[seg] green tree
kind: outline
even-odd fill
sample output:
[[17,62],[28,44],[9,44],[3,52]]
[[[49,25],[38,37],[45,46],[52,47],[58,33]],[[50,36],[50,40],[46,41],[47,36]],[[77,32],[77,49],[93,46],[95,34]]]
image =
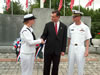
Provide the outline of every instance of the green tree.
[[[23,9],[23,8],[20,3],[16,2],[13,2],[13,14],[17,14],[15,15],[21,14],[19,15],[23,14],[27,14],[26,13]],[[6,7],[5,5],[4,9],[3,14],[11,14],[12,10],[11,12],[11,4],[10,7],[7,12]],[[11,1],[11,3],[12,3],[12,2]]]
[[[65,0],[65,5],[66,9],[65,10],[66,14],[64,14],[68,16],[72,14],[70,8],[69,4],[71,0]],[[60,1],[61,0],[51,0],[51,8],[55,10],[58,10],[59,5]],[[35,8],[39,8],[40,6],[40,0],[37,0],[37,4],[36,5],[32,5],[30,11],[31,11]],[[47,8],[49,8],[50,4],[49,5],[49,0],[46,0],[45,4],[44,2],[44,7]],[[63,0],[63,5],[61,11],[60,10],[62,16],[64,13],[64,2]]]
[[38,2],[35,4],[30,4],[30,11],[29,11],[31,14],[34,9],[35,8],[40,8],[40,3]]

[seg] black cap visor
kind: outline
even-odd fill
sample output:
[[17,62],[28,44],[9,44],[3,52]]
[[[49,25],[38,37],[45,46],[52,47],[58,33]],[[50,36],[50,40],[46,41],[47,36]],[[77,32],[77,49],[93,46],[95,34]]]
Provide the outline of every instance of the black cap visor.
[[37,18],[35,16],[31,16],[33,17],[26,18],[25,17],[23,22],[25,22],[29,20],[33,20]]

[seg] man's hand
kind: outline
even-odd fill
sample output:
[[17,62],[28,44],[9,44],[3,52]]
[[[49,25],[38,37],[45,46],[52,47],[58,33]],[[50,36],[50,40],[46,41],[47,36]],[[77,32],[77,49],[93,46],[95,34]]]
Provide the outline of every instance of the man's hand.
[[86,58],[88,55],[88,51],[86,50],[84,55],[85,55]]
[[61,52],[61,55],[64,56],[66,54],[63,52]]
[[41,43],[44,44],[45,44],[45,42],[42,38],[41,40]]

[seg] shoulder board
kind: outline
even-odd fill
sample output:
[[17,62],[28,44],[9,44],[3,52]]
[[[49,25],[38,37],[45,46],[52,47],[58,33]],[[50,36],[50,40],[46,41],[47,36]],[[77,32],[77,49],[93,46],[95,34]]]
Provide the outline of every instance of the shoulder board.
[[26,31],[28,30],[23,30],[22,33]]
[[84,24],[88,26],[88,24],[84,23]]
[[75,23],[73,21],[72,23],[67,26],[70,26]]
[[68,24],[71,25],[75,22],[70,23],[72,24]]

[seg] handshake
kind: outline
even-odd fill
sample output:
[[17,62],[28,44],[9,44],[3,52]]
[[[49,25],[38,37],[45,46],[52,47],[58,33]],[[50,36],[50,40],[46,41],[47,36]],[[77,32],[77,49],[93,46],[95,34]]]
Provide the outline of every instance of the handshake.
[[45,44],[45,42],[41,37],[41,44]]

